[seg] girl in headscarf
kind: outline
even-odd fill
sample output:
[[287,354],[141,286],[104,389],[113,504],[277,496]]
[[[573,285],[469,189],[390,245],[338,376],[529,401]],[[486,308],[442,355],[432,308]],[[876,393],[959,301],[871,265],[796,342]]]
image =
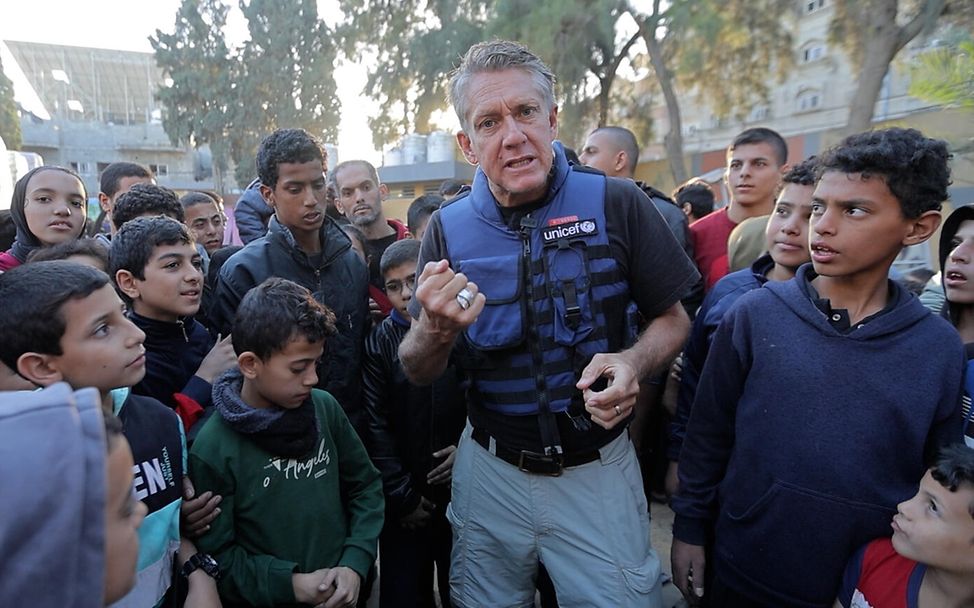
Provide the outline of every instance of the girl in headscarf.
[[87,192],[81,178],[71,170],[56,166],[41,166],[30,171],[16,183],[11,203],[11,212],[17,231],[15,240],[10,250],[0,254],[0,271],[5,271],[24,263],[33,250],[79,238],[83,233],[86,223]]

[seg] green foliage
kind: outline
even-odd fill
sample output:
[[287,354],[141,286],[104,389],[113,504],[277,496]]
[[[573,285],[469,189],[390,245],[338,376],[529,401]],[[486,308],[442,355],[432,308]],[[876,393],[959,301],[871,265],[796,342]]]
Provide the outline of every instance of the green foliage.
[[228,158],[234,161],[236,182],[243,187],[253,179],[256,148],[263,137],[277,128],[300,127],[326,140],[336,139],[339,119],[339,104],[332,72],[337,58],[333,32],[319,19],[315,0],[242,0],[240,7],[247,20],[250,39],[239,49],[228,49],[223,33],[228,9],[221,0],[183,0],[177,15],[174,34],[158,32],[152,41],[158,63],[173,83],[157,93],[166,110],[164,125],[173,142],[211,145],[215,162],[221,169],[226,167]]
[[223,36],[228,8],[221,0],[184,0],[177,12],[174,31],[171,35],[156,29],[156,35],[150,38],[158,65],[173,83],[157,91],[157,97],[165,109],[162,125],[174,144],[189,143],[197,147],[209,144],[215,165],[220,172],[227,169],[229,157],[228,108],[233,96],[228,95],[233,79],[230,53]]
[[[834,10],[829,30],[829,42],[843,47],[855,66],[862,67],[867,44],[878,36],[892,36],[897,50],[924,31],[930,31],[945,9],[945,0],[834,0]],[[970,11],[971,0],[952,0],[953,11],[962,16]]]
[[9,150],[18,150],[22,145],[22,137],[19,116],[14,98],[13,83],[4,75],[2,63],[0,63],[0,136]]
[[636,84],[618,75],[627,63],[635,69],[648,67],[639,31],[633,37],[631,18],[649,32],[660,41],[670,78],[676,72],[683,90],[695,90],[721,117],[731,113],[746,114],[754,103],[765,100],[769,93],[766,81],[769,69],[782,77],[791,66],[791,37],[780,21],[793,4],[792,0],[756,0],[746,3],[715,0],[674,0],[665,4],[656,0],[654,15],[641,14],[623,0],[407,0],[403,2],[354,0],[339,0],[346,19],[339,32],[346,55],[374,59],[377,65],[364,92],[379,103],[379,115],[369,120],[376,147],[386,146],[411,131],[428,131],[431,112],[446,108],[445,87],[449,73],[472,43],[495,37],[517,40],[527,45],[551,67],[557,78],[557,96],[560,104],[559,137],[578,146],[588,130],[603,123],[624,124],[647,141],[652,130],[651,108],[660,74]]
[[974,41],[968,40],[959,43],[955,48],[946,47],[926,52],[916,58],[916,65],[911,69],[912,75],[910,89],[910,94],[920,98],[942,104],[969,108],[974,107]]
[[495,5],[487,28],[490,36],[521,41],[546,62],[556,76],[557,84],[557,96],[560,101],[559,137],[564,141],[581,145],[586,133],[600,122],[593,114],[600,110],[595,98],[604,89],[607,101],[619,66],[615,61],[618,54],[628,55],[629,48],[616,43],[617,22],[624,13],[624,4],[618,0],[499,0]]
[[364,56],[375,60],[375,68],[369,73],[364,93],[379,103],[379,114],[369,119],[374,145],[379,149],[410,132],[421,132],[430,130],[430,116],[434,111],[446,108],[447,75],[469,47],[484,38],[489,3],[485,0],[436,0],[424,2],[416,0],[396,1],[340,0],[340,5],[345,15],[345,21],[338,31],[346,55],[355,58]]
[[624,13],[623,0],[445,0],[367,3],[362,0],[341,0],[340,4],[346,18],[340,33],[346,55],[374,57],[378,66],[370,75],[364,92],[379,103],[379,115],[370,119],[375,146],[382,147],[410,132],[430,130],[430,116],[434,110],[447,109],[446,88],[449,74],[472,43],[496,37],[519,40],[528,46],[550,65],[557,76],[560,106],[560,136],[567,141],[576,141],[584,131],[597,125],[593,115],[600,111],[600,104],[593,101],[600,88],[610,89],[622,56],[628,55],[631,45],[615,40],[617,22]]
[[768,76],[772,75],[782,82],[793,65],[793,43],[788,29],[783,23],[783,18],[794,5],[793,0],[751,0],[745,3],[716,0],[679,0],[671,3],[666,12],[665,51],[681,89],[696,92],[718,117],[723,118],[732,115],[739,119],[747,115],[753,105],[767,102],[769,97]]

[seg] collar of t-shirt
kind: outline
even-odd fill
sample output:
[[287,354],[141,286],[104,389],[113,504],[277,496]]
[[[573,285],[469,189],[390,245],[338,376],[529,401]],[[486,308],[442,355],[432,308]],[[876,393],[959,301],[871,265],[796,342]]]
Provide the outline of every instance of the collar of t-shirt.
[[549,172],[546,185],[546,190],[544,196],[539,200],[520,205],[513,207],[505,207],[496,202],[495,203],[505,223],[511,230],[515,231],[519,230],[521,219],[534,211],[544,207],[549,201],[551,184],[557,172],[557,163],[555,162]]
[[818,275],[810,268],[807,273],[798,275],[799,285],[812,302],[826,317],[831,326],[837,331],[844,334],[860,327],[893,309],[896,304],[896,299],[893,293],[889,294],[888,300],[883,309],[862,319],[853,326],[850,321],[849,312],[845,309],[833,308],[829,299],[821,297],[811,283]]

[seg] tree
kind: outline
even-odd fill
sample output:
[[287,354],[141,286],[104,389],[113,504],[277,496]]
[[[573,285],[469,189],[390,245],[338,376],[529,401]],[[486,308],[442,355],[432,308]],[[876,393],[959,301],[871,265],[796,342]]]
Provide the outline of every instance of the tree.
[[340,6],[346,19],[338,32],[346,56],[368,56],[375,60],[376,67],[369,75],[364,93],[379,103],[379,114],[369,119],[374,145],[379,149],[411,132],[429,131],[432,112],[446,108],[447,76],[468,48],[485,37],[489,0],[436,0],[428,2],[417,0],[394,1],[390,0],[340,0]]
[[[616,75],[639,38],[633,35],[616,40],[617,23],[624,15],[622,0],[471,0],[374,4],[357,0],[341,0],[346,19],[341,31],[346,55],[374,55],[378,68],[370,75],[365,93],[379,102],[380,114],[370,120],[375,145],[380,148],[412,131],[428,131],[431,113],[445,108],[447,77],[469,47],[477,42],[497,36],[522,41],[550,65],[556,75],[560,103],[559,137],[571,141],[580,139],[584,129],[610,121],[612,88],[618,83]],[[648,114],[644,114],[641,122],[648,125]]]
[[[619,95],[620,86],[630,92],[637,88],[619,81],[619,69],[627,63],[639,62],[639,38],[646,43],[649,59],[669,111],[670,131],[664,140],[675,179],[683,181],[687,174],[683,163],[678,88],[703,94],[702,82],[714,86],[706,88],[707,100],[718,115],[726,115],[767,97],[766,77],[772,64],[780,74],[791,64],[791,37],[780,21],[793,0],[753,0],[747,3],[727,3],[720,0],[674,0],[665,5],[656,0],[651,14],[642,14],[624,0],[470,0],[368,4],[361,0],[340,0],[347,19],[342,30],[346,54],[374,52],[379,66],[371,78],[365,92],[380,102],[380,116],[371,122],[376,145],[381,146],[414,129],[423,130],[432,110],[443,108],[443,90],[448,72],[471,44],[495,36],[516,39],[526,44],[551,66],[559,81],[559,94],[562,101],[560,127],[562,139],[578,137],[583,127],[609,122],[626,123],[645,135],[650,113],[634,111],[644,100]],[[622,23],[628,13],[639,30],[622,35]]]
[[222,164],[228,156],[234,161],[236,182],[243,188],[253,179],[256,148],[262,138],[277,128],[300,127],[326,140],[335,140],[340,116],[336,85],[332,74],[337,52],[330,29],[319,19],[315,0],[241,0],[241,9],[247,20],[250,39],[239,48],[228,49],[223,36],[227,9],[220,0],[184,0],[177,14],[175,31],[171,36],[158,31],[152,41],[158,62],[173,82],[158,94],[166,109],[165,123],[167,132],[174,141],[196,145],[208,143]]
[[917,59],[917,65],[913,67],[909,94],[937,103],[969,108],[974,108],[974,40],[961,41],[954,47],[939,48],[922,54]]
[[174,31],[171,35],[156,29],[155,37],[150,37],[157,63],[171,82],[156,93],[165,110],[162,126],[174,144],[189,144],[197,148],[208,144],[213,158],[215,184],[218,190],[223,190],[223,175],[228,168],[230,155],[228,106],[234,97],[228,94],[232,85],[232,63],[223,32],[229,7],[220,0],[183,0],[177,12]]
[[619,22],[625,15],[623,2],[619,0],[500,0],[495,5],[487,29],[490,36],[522,41],[546,62],[555,74],[561,100],[559,128],[560,138],[566,141],[581,141],[588,126],[606,126],[609,122],[611,93],[619,70],[639,38],[638,31],[618,40]]
[[931,30],[943,12],[947,0],[921,0],[910,3],[897,0],[835,0],[835,11],[830,27],[830,41],[839,43],[844,46],[857,69],[857,85],[850,104],[850,113],[845,129],[848,134],[870,129],[876,103],[885,77],[894,58],[901,49],[923,32]]
[[630,6],[628,10],[638,25],[667,109],[669,127],[664,143],[671,172],[677,185],[686,180],[688,175],[683,159],[682,121],[678,90],[693,91],[706,96],[705,100],[719,118],[733,113],[743,114],[755,103],[768,98],[767,78],[771,69],[782,79],[791,63],[792,41],[781,21],[793,4],[790,0],[753,0],[747,3],[712,0],[674,0],[664,7],[661,0],[654,0],[650,14],[644,14]]
[[22,136],[19,116],[14,98],[13,84],[6,76],[3,70],[2,62],[0,62],[0,136],[8,149],[15,150],[20,149],[22,145]]

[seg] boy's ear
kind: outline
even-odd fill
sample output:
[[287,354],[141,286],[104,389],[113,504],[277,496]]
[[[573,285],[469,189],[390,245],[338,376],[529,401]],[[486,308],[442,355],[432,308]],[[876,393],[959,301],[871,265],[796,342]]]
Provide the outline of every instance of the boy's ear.
[[259,187],[260,194],[264,200],[270,207],[274,208],[274,202],[273,189],[268,186],[261,184]]
[[116,272],[115,281],[118,289],[131,299],[134,300],[138,299],[140,295],[137,280],[130,271],[124,269],[120,269]]
[[53,360],[54,356],[52,355],[28,352],[21,355],[17,361],[17,372],[22,376],[31,382],[39,386],[46,387],[65,379]]
[[253,380],[257,377],[262,362],[258,356],[253,351],[245,351],[239,355],[237,359],[239,368],[243,376],[249,380]]
[[942,220],[942,216],[940,212],[935,210],[929,210],[914,220],[910,220],[911,224],[910,229],[903,241],[904,246],[916,245],[925,241],[931,237],[939,227]]

